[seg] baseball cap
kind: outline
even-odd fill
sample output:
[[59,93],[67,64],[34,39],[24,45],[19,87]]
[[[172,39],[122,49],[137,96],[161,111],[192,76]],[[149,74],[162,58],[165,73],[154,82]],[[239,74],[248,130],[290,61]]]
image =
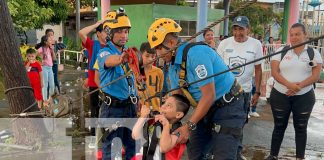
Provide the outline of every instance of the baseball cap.
[[233,26],[237,25],[238,26],[246,28],[249,26],[249,19],[245,16],[239,16],[235,17],[235,18],[232,25]]

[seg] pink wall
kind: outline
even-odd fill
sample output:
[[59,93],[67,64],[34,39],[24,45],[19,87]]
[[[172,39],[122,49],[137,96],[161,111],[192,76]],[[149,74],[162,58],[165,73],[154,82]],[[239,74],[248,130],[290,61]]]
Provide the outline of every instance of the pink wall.
[[288,28],[287,41],[287,43],[290,43],[289,32],[290,27],[295,23],[297,23],[299,19],[299,11],[300,5],[298,0],[285,0],[285,2],[290,1],[289,12]]
[[101,0],[101,16],[102,18],[105,17],[106,13],[109,11],[110,7],[110,0]]

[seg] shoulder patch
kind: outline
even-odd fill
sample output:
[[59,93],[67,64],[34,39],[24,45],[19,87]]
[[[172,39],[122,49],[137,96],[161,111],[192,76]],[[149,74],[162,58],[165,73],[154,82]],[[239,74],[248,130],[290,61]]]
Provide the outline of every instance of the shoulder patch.
[[99,56],[102,58],[103,57],[110,54],[110,53],[106,51],[102,51],[104,52],[101,52]]
[[195,69],[196,73],[198,77],[198,78],[202,79],[206,77],[207,77],[208,74],[206,69],[204,65],[198,65]]

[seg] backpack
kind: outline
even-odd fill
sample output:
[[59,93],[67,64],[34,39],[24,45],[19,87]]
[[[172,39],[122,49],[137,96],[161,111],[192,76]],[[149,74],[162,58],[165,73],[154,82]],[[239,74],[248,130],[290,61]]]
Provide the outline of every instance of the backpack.
[[[311,62],[314,58],[314,49],[308,46],[307,48],[307,52],[310,60]],[[287,50],[291,47],[290,46],[286,46],[281,50],[285,52],[282,52],[280,62],[282,61],[282,60],[289,50]],[[315,90],[316,86],[316,83],[313,83],[313,87]]]

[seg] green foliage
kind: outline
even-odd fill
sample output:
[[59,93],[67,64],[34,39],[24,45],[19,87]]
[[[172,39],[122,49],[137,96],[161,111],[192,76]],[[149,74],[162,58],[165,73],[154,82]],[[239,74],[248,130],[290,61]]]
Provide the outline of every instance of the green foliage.
[[50,20],[50,18],[54,15],[54,11],[52,9],[48,8],[41,7],[33,0],[8,0],[8,5],[11,16],[13,20],[14,26],[17,31],[20,32],[26,31],[30,29],[34,29],[41,28],[44,23]]
[[[96,4],[97,0],[80,0],[80,4],[81,8],[84,7],[92,6],[93,2],[96,2],[93,4]],[[76,0],[67,0],[68,5],[69,3],[70,8],[71,8],[75,9]]]
[[[273,22],[277,22],[281,25],[282,24],[282,20],[283,14],[274,13],[272,7],[266,8],[262,7],[256,3],[253,4],[241,10],[235,15],[234,15],[232,19],[236,16],[241,15],[247,16],[249,18],[251,27],[251,32],[255,34],[262,35],[264,35],[266,26],[272,23]],[[242,4],[246,2],[242,0],[238,0],[234,1],[230,1],[230,12],[242,5]],[[216,7],[216,8],[223,9],[223,3],[219,3]]]
[[20,33],[31,29],[41,29],[44,24],[47,23],[51,23],[58,24],[62,21],[66,19],[68,14],[68,7],[69,7],[66,1],[64,0],[8,0],[7,2],[11,16],[12,17],[15,29]]
[[188,6],[187,2],[184,0],[177,0],[177,5],[180,6]]
[[82,46],[81,41],[76,42],[76,41],[69,38],[67,38],[66,41],[66,47],[67,45],[66,49],[68,50],[81,51],[82,50]]

